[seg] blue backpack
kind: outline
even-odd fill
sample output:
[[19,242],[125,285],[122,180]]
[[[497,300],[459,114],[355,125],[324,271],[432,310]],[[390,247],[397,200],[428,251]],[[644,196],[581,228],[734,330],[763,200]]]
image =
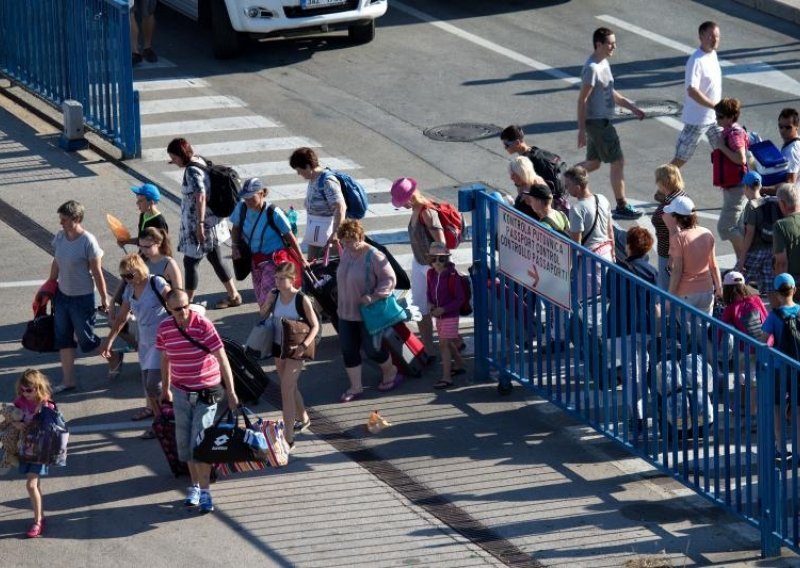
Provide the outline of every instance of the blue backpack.
[[[361,219],[365,216],[368,206],[368,200],[365,187],[349,175],[340,171],[331,170],[327,168],[319,177],[318,188],[323,189],[325,181],[328,175],[332,175],[339,181],[346,206],[346,217],[353,219]],[[323,197],[325,197],[324,190]]]

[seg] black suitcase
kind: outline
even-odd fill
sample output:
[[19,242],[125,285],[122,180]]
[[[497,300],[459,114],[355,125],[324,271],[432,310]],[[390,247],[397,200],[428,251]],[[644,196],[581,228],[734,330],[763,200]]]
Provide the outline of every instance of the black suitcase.
[[339,263],[339,257],[330,257],[326,266],[323,260],[319,259],[312,261],[310,269],[304,270],[303,274],[304,292],[315,299],[323,313],[331,322],[335,329],[338,329],[338,296],[336,274]]
[[235,390],[241,403],[256,404],[268,385],[269,380],[266,374],[259,364],[246,353],[243,346],[229,338],[221,337],[230,364]]
[[408,275],[404,268],[402,268],[398,262],[385,246],[373,240],[367,235],[365,235],[365,242],[385,255],[395,273],[396,280],[395,289],[400,290],[410,290],[411,286],[410,280]]

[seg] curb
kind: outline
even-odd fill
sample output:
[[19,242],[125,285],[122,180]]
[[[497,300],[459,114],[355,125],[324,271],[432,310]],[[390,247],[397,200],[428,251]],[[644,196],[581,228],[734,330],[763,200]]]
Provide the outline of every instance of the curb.
[[797,0],[733,0],[737,3],[754,9],[763,13],[771,15],[784,20],[789,23],[800,24],[800,2]]

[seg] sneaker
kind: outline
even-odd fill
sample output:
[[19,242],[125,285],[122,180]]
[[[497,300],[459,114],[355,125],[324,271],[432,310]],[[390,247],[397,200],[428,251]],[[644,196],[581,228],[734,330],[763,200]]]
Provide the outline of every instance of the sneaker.
[[201,496],[201,492],[199,486],[194,485],[187,488],[187,496],[184,502],[184,506],[193,507],[200,505]]
[[639,218],[643,215],[642,211],[633,207],[629,204],[627,204],[623,207],[617,206],[612,212],[612,217],[615,219],[621,219],[634,220]]
[[206,491],[201,491],[199,499],[200,513],[205,514],[210,513],[214,511],[214,507],[212,499],[210,492]]
[[306,431],[310,426],[311,423],[310,418],[304,422],[300,420],[295,420],[293,426],[293,430],[294,434],[298,434]]
[[782,462],[789,462],[792,460],[793,456],[792,452],[787,450],[783,452],[776,450],[775,456],[775,460],[778,465]]
[[143,57],[147,62],[154,63],[158,61],[158,57],[155,51],[151,48],[146,48],[143,52]]

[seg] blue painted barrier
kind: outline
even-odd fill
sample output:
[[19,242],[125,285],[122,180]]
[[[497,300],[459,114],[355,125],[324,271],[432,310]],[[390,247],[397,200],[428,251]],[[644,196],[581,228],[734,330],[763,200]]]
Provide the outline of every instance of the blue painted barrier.
[[138,92],[134,91],[131,58],[129,12],[127,0],[0,0],[0,73],[57,108],[68,98],[82,103],[85,124],[121,149],[125,158],[141,156],[141,142]]
[[[459,211],[472,213],[472,238],[476,379],[497,375],[501,387],[515,380],[575,416],[713,502],[728,509],[761,530],[763,557],[777,556],[782,545],[800,552],[800,489],[798,474],[800,401],[797,396],[800,364],[634,275],[627,270],[526,217],[521,224],[518,212],[490,196],[483,186],[470,186],[459,190]],[[547,290],[570,302],[563,307],[541,292],[543,264],[539,253],[564,263],[568,273],[563,287]],[[510,256],[509,249],[531,258],[531,282],[501,264]],[[789,393],[788,416],[775,402],[776,393]],[[775,459],[790,449],[795,449],[795,458]],[[526,247],[508,248],[511,238],[516,238]],[[542,241],[561,254],[548,256]],[[552,274],[563,274],[555,264],[549,268]],[[517,225],[535,229],[515,231]]]

